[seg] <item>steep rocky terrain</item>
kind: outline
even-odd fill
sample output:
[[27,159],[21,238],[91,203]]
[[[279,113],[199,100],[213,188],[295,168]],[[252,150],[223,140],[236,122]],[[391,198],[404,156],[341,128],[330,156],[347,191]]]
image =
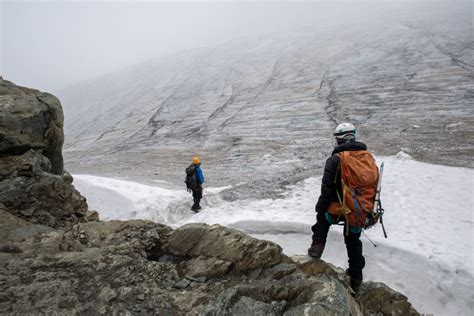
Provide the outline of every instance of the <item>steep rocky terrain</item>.
[[[72,177],[61,168],[53,169],[54,163],[45,154],[44,138],[48,138],[50,112],[54,111],[59,132],[48,141],[59,144],[62,133],[61,107],[56,98],[38,91],[21,88],[0,78],[1,140],[0,177],[0,315],[52,314],[57,315],[88,314],[230,315],[349,315],[375,314],[380,315],[418,315],[405,296],[390,289],[382,284],[366,282],[358,294],[354,294],[343,271],[318,260],[314,261],[306,257],[289,258],[283,254],[280,247],[272,242],[255,239],[241,232],[217,225],[189,224],[174,230],[162,224],[141,220],[100,222],[95,212],[88,212],[85,200],[72,186]],[[31,129],[15,129],[12,122],[21,121]],[[46,120],[41,124],[32,124],[38,121],[38,113]],[[60,147],[55,147],[56,154],[61,154]]]
[[283,185],[294,182],[318,172],[332,148],[331,134],[337,122],[350,121],[358,126],[360,137],[378,154],[393,154],[402,150],[420,160],[451,165],[472,167],[474,113],[473,106],[473,53],[470,6],[466,1],[452,3],[391,5],[350,7],[354,12],[345,21],[326,19],[299,31],[230,41],[215,47],[189,51],[138,65],[117,73],[79,84],[60,92],[69,116],[66,121],[66,155],[71,171],[145,179],[159,178],[182,186],[183,168],[194,154],[201,154],[210,185],[234,185],[233,192],[227,192],[227,198],[241,198],[255,195],[261,197]]

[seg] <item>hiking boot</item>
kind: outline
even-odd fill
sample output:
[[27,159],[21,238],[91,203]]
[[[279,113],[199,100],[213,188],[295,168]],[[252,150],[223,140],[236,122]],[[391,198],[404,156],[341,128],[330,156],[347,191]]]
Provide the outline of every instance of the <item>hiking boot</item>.
[[191,209],[192,211],[197,212],[202,208],[198,205],[193,205]]
[[350,280],[350,283],[351,287],[355,293],[357,293],[362,285],[362,280],[353,279],[351,276],[350,278],[349,269],[346,269],[345,272],[346,275],[349,276]]
[[360,289],[362,285],[362,280],[358,280],[351,278],[350,282],[351,286],[351,287],[356,294]]
[[308,250],[308,255],[312,257],[317,259],[321,258],[325,246],[325,242],[313,242],[311,246]]

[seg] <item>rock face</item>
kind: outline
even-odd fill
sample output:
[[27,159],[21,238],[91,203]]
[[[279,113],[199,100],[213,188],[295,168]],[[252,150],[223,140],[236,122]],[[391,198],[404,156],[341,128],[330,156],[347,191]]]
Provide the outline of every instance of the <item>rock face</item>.
[[61,105],[58,99],[50,94],[27,88],[17,86],[0,78],[0,155],[21,154],[33,149],[48,158],[51,163],[49,172],[59,175],[63,173],[63,167],[62,146],[64,141],[63,124],[64,119]]
[[[255,239],[239,231],[217,225],[189,224],[174,230],[164,225],[142,220],[99,222],[96,212],[87,212],[86,200],[72,187],[72,176],[65,171],[62,176],[55,174],[61,171],[57,164],[53,174],[54,164],[44,152],[51,152],[49,145],[62,143],[62,130],[49,134],[43,130],[45,126],[62,127],[62,121],[45,124],[35,115],[25,113],[40,113],[46,103],[35,103],[30,94],[43,95],[39,92],[4,84],[14,95],[3,94],[3,100],[14,100],[1,103],[4,115],[8,109],[8,116],[2,116],[2,154],[0,158],[0,315],[46,314],[50,315],[89,314],[227,315],[361,315],[366,311],[377,314],[404,315],[417,315],[405,297],[382,285],[369,285],[356,296],[351,291],[345,274],[322,261],[313,261],[305,257],[291,259],[282,253],[281,247],[271,242]],[[61,117],[59,102],[56,106],[56,119]],[[24,128],[15,128],[12,122],[20,122]]]
[[63,131],[63,115],[60,103],[54,96],[34,90],[17,86],[0,78],[0,207],[5,210],[19,217],[35,223],[56,227],[70,227],[76,223],[85,221],[87,206],[85,198],[80,195],[71,184],[72,179],[68,173],[63,170],[62,146],[64,138]]

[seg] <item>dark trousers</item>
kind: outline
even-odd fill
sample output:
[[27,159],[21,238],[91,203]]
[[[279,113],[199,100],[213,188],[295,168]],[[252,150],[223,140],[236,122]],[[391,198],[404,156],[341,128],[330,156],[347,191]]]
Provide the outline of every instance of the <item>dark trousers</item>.
[[194,205],[195,207],[200,206],[200,201],[202,198],[202,194],[203,190],[201,186],[199,184],[197,188],[192,190],[193,195]]
[[[346,236],[346,228],[344,228],[344,239],[346,247],[349,260],[348,259],[349,267],[349,274],[351,278],[358,280],[363,280],[363,276],[362,271],[365,265],[365,259],[362,253],[362,243],[360,240],[361,233],[355,233],[349,232]],[[313,236],[312,235],[313,243],[318,242],[326,242],[327,237],[331,224],[327,220],[324,213],[317,213],[316,219],[317,219],[316,224],[312,226]]]

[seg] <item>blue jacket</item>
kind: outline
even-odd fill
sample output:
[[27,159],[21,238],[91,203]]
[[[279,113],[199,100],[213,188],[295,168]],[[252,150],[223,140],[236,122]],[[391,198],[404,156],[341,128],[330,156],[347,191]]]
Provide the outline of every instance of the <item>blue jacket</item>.
[[204,179],[205,180],[201,169],[199,164],[195,168],[195,175],[197,182],[201,184],[204,183]]

